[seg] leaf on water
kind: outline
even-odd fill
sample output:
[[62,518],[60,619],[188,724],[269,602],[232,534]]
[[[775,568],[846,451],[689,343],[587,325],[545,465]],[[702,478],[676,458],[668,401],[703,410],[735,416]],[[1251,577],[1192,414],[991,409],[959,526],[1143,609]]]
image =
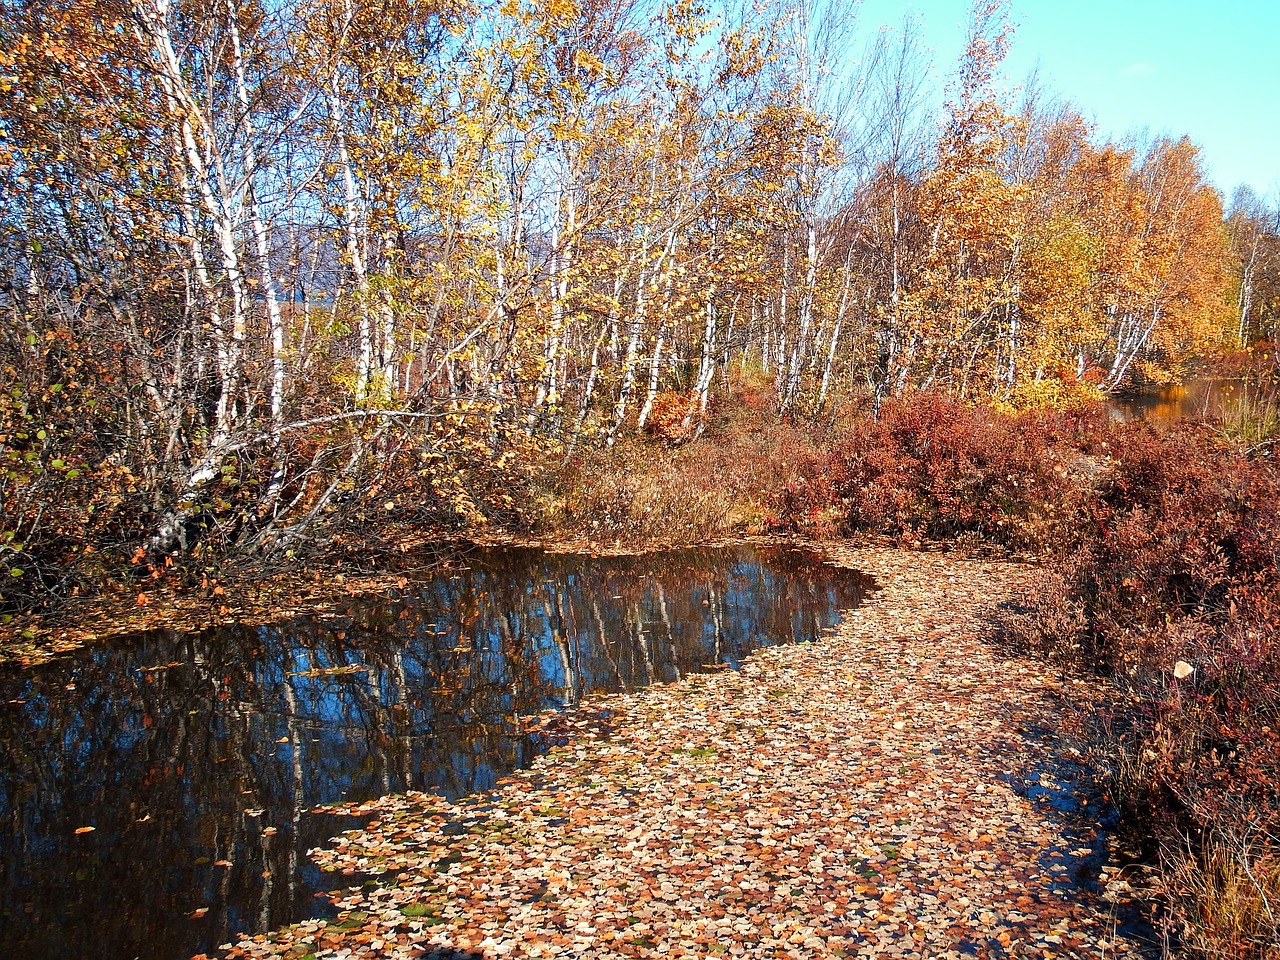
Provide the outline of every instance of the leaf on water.
[[295,677],[311,677],[351,675],[357,673],[368,672],[369,668],[363,665],[350,665],[326,668],[317,668],[305,671],[291,672],[288,676]]
[[74,834],[79,835],[89,833],[94,831],[97,829],[93,826],[83,826],[75,829]]
[[177,668],[185,665],[179,661],[175,661],[165,664],[143,667],[138,668],[140,673],[152,673]]

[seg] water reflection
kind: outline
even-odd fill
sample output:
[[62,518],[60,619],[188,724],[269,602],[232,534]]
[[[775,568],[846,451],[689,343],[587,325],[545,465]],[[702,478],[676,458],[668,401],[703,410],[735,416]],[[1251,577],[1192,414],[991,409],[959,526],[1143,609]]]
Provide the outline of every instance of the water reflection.
[[453,797],[488,787],[540,748],[521,732],[518,716],[577,701],[586,691],[629,689],[739,659],[758,645],[812,638],[861,597],[862,580],[792,551],[728,549],[597,559],[515,550],[477,552],[460,568],[379,597],[352,598],[336,613],[251,629],[230,627],[193,634],[158,631],[0,679],[0,816],[0,955],[25,957],[178,958],[215,947],[239,932],[277,926],[319,910],[315,893],[332,885],[306,860],[305,851],[352,824],[310,810],[315,804],[428,788]]
[[1170,426],[1184,419],[1216,419],[1228,414],[1249,394],[1242,381],[1231,379],[1196,378],[1185,384],[1154,385],[1117,395],[1109,399],[1108,405],[1112,418],[1118,420],[1141,420],[1161,426]]

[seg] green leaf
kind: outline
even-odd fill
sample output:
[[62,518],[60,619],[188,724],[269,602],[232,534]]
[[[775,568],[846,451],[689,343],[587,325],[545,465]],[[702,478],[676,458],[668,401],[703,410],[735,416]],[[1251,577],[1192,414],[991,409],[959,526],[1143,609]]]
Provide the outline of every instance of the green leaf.
[[21,568],[14,567],[9,570],[10,575],[15,578],[23,576],[24,572],[25,571]]

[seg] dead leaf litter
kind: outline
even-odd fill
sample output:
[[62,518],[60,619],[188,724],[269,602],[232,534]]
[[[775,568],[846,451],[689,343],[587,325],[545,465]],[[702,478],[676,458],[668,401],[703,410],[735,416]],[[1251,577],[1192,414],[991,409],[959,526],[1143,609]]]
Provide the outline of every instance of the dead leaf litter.
[[880,549],[835,548],[833,560],[873,575],[881,587],[822,642],[765,649],[742,667],[596,700],[557,722],[573,738],[502,781],[494,791],[450,802],[426,793],[387,797],[357,808],[375,821],[311,854],[326,871],[379,877],[381,882],[341,892],[337,919],[308,921],[230,946],[231,957],[352,958],[497,957],[1141,957],[1142,948],[1119,933],[1111,906],[1070,879],[1081,841],[1053,809],[1016,789],[1020,776],[1051,761],[1055,704],[1077,692],[1044,665],[1009,657],[984,640],[985,612],[1028,587],[1036,572],[1027,565]]

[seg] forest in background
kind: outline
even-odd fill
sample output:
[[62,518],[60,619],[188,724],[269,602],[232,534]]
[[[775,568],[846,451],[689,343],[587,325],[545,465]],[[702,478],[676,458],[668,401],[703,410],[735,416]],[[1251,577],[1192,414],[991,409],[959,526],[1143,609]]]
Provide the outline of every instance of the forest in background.
[[[230,0],[33,0],[0,7],[0,366],[9,385],[0,407],[0,593],[9,614],[86,587],[129,563],[155,570],[173,559],[250,553],[285,558],[355,518],[451,527],[529,525],[526,480],[581,450],[608,451],[640,435],[677,443],[700,435],[714,410],[760,402],[794,419],[822,418],[853,397],[878,410],[882,399],[925,389],[1014,408],[1068,405],[1139,379],[1166,380],[1204,351],[1273,339],[1280,310],[1280,210],[1243,191],[1226,210],[1189,139],[1102,142],[1077,112],[1027,83],[1010,91],[999,70],[1012,33],[1003,3],[978,3],[941,112],[929,108],[935,83],[913,25],[870,36],[840,2],[704,4],[692,0],[292,1],[276,4]],[[629,458],[601,460],[626,477]]]

